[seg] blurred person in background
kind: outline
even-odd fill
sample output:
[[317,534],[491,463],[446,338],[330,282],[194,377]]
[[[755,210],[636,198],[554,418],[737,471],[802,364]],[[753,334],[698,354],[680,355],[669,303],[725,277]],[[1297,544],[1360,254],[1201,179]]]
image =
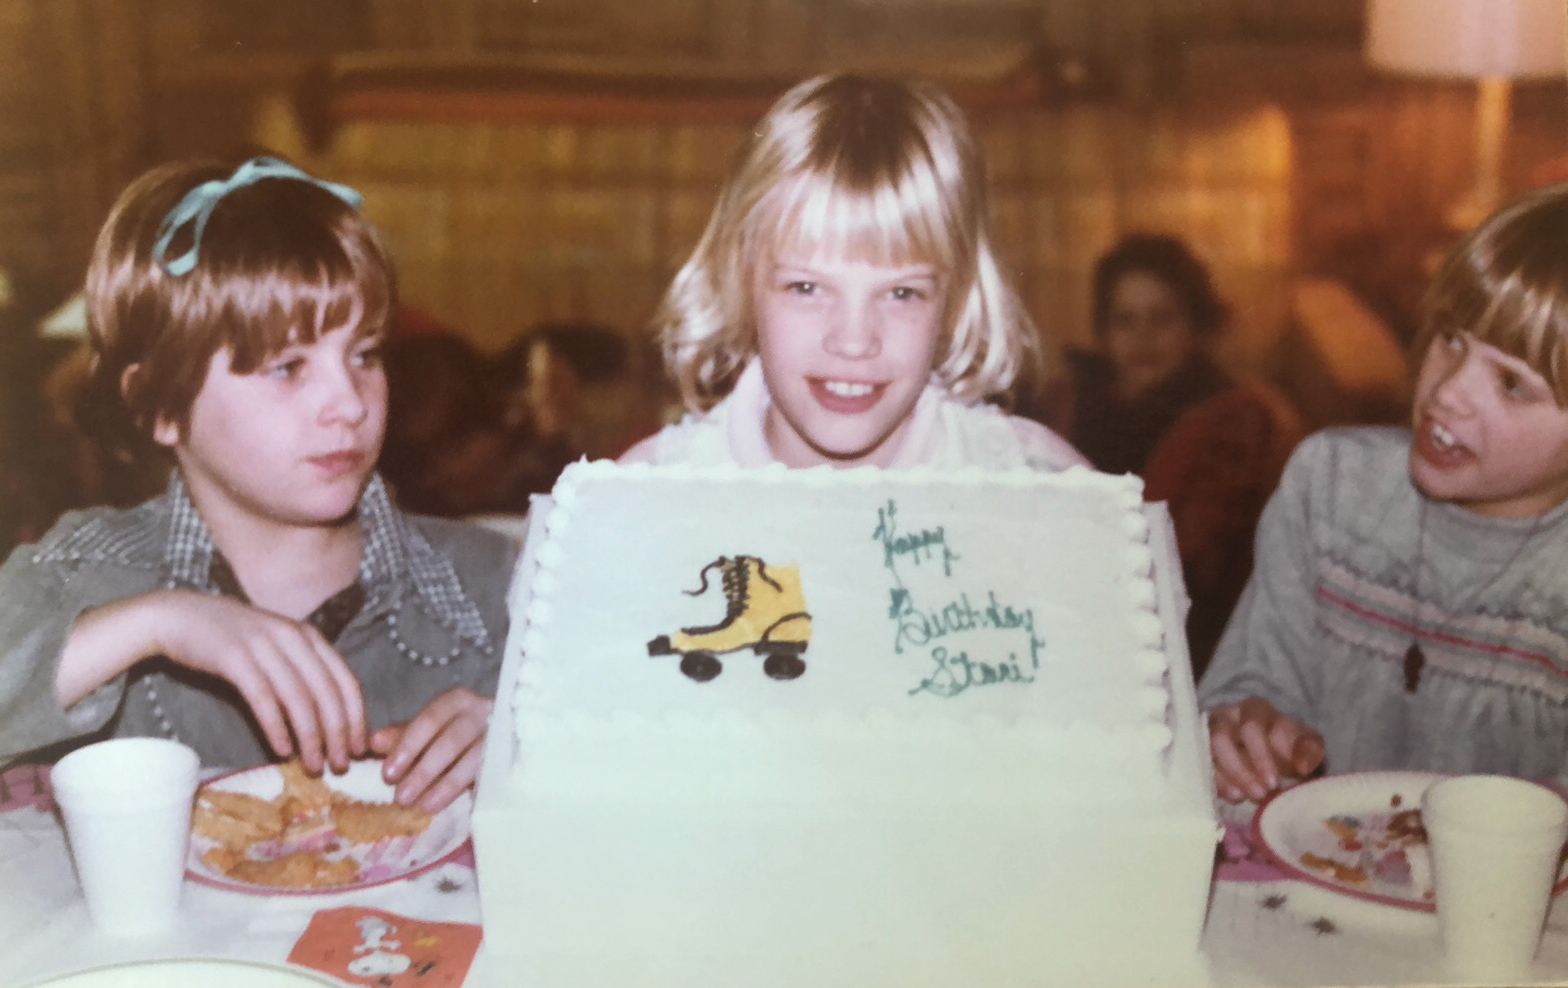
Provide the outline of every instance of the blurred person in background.
[[395,492],[399,504],[409,510],[451,518],[498,510],[510,500],[506,457],[507,441],[498,406],[487,387],[488,369],[485,356],[468,340],[452,330],[436,329],[389,339],[384,357],[391,398],[380,468]]
[[1185,579],[1192,602],[1187,628],[1195,675],[1203,672],[1251,570],[1253,535],[1264,504],[1275,487],[1288,456],[1305,431],[1289,401],[1260,382],[1233,377],[1214,360],[1212,348],[1229,323],[1230,308],[1217,292],[1208,268],[1181,239],[1161,234],[1132,234],[1121,240],[1097,262],[1092,289],[1094,349],[1067,352],[1067,373],[1046,385],[1032,414],[1067,437],[1099,470],[1142,475],[1148,500],[1168,502],[1173,516]]
[[625,418],[626,405],[639,397],[627,382],[628,356],[626,342],[615,330],[595,323],[543,323],[526,332],[492,358],[490,368],[492,386],[508,439],[508,468],[516,496],[515,510],[526,509],[527,494],[548,492],[562,469],[577,458],[615,456],[631,441],[614,420]]

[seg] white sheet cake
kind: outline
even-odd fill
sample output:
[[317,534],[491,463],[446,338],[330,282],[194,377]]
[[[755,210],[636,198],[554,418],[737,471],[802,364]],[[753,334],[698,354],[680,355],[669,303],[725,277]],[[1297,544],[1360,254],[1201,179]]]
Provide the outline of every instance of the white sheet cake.
[[1203,977],[1198,945],[1217,833],[1203,737],[1182,632],[1183,599],[1165,512],[1142,505],[1139,481],[1076,469],[1063,474],[624,467],[602,462],[569,466],[549,498],[537,500],[513,592],[512,630],[473,823],[488,951],[528,985],[1002,986],[1058,982],[1191,984]]

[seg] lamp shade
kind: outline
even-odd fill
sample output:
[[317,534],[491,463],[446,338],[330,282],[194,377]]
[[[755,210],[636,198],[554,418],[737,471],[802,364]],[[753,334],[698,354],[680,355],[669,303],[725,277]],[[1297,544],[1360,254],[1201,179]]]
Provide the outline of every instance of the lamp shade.
[[1367,0],[1366,53],[1371,64],[1397,73],[1468,78],[1518,78],[1563,75],[1568,49],[1568,0]]

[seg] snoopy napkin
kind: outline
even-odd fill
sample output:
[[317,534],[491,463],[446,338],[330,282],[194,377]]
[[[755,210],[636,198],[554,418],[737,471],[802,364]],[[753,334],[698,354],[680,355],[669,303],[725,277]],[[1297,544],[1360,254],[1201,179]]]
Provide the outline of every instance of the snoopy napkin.
[[320,911],[314,916],[288,957],[289,962],[321,971],[348,984],[392,988],[456,988],[462,984],[481,941],[481,928],[475,924],[431,922],[360,907],[346,907]]

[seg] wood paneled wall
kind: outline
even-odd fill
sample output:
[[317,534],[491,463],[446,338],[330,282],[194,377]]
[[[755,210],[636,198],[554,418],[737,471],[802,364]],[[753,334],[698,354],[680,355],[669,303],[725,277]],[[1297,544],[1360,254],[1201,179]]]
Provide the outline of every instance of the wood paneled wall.
[[[645,326],[666,283],[700,234],[732,155],[751,122],[675,125],[629,122],[511,124],[357,121],[342,126],[325,150],[313,155],[285,108],[276,109],[258,135],[265,143],[365,192],[368,211],[394,242],[408,299],[495,347],[536,321],[593,318],[633,333]],[[1088,276],[1096,256],[1126,229],[1178,230],[1190,237],[1240,304],[1233,355],[1247,364],[1261,361],[1278,320],[1291,239],[1289,132],[1281,114],[1262,108],[1235,114],[1192,115],[1157,108],[1142,110],[1097,105],[992,113],[977,127],[991,166],[993,212],[1002,253],[1042,328],[1057,342],[1086,341]]]
[[155,155],[149,138],[151,88],[148,76],[146,27],[132,5],[114,0],[101,4],[90,0],[0,0],[0,265],[11,271],[30,301],[42,306],[72,289],[108,202],[122,181]]
[[[647,0],[113,0],[0,0],[0,263],[56,293],[73,285],[102,212],[125,179],[158,159],[263,141],[366,189],[372,215],[389,229],[411,298],[491,345],[540,318],[595,318],[634,333],[707,213],[723,164],[745,126],[737,121],[668,125],[564,120],[444,123],[350,119],[323,145],[295,111],[297,88],[330,59],[385,55],[517,60],[555,72],[611,76],[620,71],[797,77],[825,67],[916,70],[955,83],[996,77],[1027,52],[1043,53],[1059,87],[1038,104],[979,122],[992,165],[997,226],[1036,318],[1059,340],[1084,338],[1086,277],[1093,255],[1128,228],[1164,227],[1189,236],[1212,262],[1241,319],[1228,356],[1264,370],[1284,312],[1282,285],[1298,271],[1328,272],[1353,281],[1396,321],[1419,290],[1419,257],[1431,249],[1438,214],[1466,183],[1471,105],[1466,86],[1379,79],[1362,65],[1358,49],[1362,0]],[[1521,89],[1509,172],[1515,187],[1566,147],[1562,86]]]

